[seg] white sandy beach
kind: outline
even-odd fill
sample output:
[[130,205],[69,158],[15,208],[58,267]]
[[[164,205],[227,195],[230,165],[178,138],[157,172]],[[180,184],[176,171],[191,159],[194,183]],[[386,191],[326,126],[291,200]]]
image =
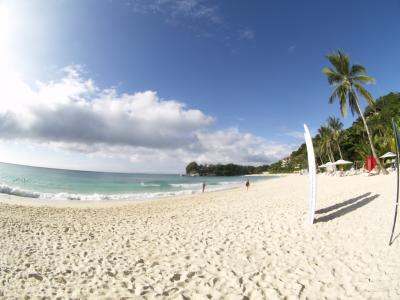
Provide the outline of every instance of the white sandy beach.
[[292,175],[254,184],[248,192],[244,188],[179,198],[137,203],[59,203],[48,205],[25,198],[2,196],[0,206],[0,298],[9,299],[39,298],[62,299],[249,299],[400,299],[400,237],[388,246],[394,211],[395,175],[369,177],[357,176],[340,178],[318,175],[317,208],[321,211],[317,214],[318,222],[312,226],[307,224],[308,176]]

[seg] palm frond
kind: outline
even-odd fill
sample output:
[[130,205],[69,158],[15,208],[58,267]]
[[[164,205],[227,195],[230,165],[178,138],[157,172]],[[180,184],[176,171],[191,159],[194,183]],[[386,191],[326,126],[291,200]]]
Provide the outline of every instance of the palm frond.
[[355,75],[365,74],[367,72],[365,67],[361,65],[355,64],[351,66],[350,75],[353,76],[357,76]]
[[375,101],[372,96],[362,85],[358,83],[354,83],[354,86],[356,89],[364,98],[371,107],[374,108],[375,104]]
[[336,100],[334,99],[339,98],[338,91],[339,87],[337,87],[333,92],[329,98],[329,103],[331,104]]
[[340,59],[341,71],[342,69],[343,74],[349,74],[350,70],[349,65],[350,67],[350,59],[348,54],[345,54],[339,50],[338,52]]
[[343,127],[343,123],[341,122],[339,118],[331,116],[329,116],[327,120],[327,123],[330,128],[335,132],[337,132],[341,131]]
[[354,145],[355,151],[360,157],[361,159],[371,154],[371,150],[367,143],[362,143],[360,144]]
[[327,77],[329,84],[336,84],[340,83],[343,79],[343,76],[334,71],[332,68],[326,67],[324,69],[323,67],[323,72]]
[[347,101],[348,89],[346,85],[344,84],[340,84],[342,85],[337,86],[331,95],[329,99],[329,103],[331,104],[337,99],[339,100],[341,113],[343,117],[346,117],[347,115]]
[[374,78],[370,76],[366,75],[355,75],[357,76],[353,76],[350,78],[354,81],[357,81],[361,83],[368,84],[374,84],[376,82]]
[[333,66],[336,69],[337,73],[343,74],[344,76],[344,73],[342,73],[342,68],[340,60],[340,56],[336,53],[332,53],[332,54],[326,56],[327,58]]
[[354,90],[352,89],[351,89],[348,94],[349,101],[349,105],[351,109],[352,114],[354,117],[354,113],[360,114],[362,113],[358,108],[358,98]]

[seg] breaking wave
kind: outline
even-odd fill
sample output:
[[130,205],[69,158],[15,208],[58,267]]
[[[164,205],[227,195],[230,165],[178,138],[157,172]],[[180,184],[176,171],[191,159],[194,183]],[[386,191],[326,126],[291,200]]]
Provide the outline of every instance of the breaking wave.
[[40,197],[40,193],[24,190],[17,187],[12,187],[7,185],[1,184],[0,187],[0,193],[18,196],[25,197],[35,198],[39,198]]
[[172,183],[168,185],[172,186],[170,187],[181,188],[187,189],[190,188],[200,188],[202,187],[202,183],[176,183],[174,184]]
[[90,194],[68,193],[40,193],[22,189],[15,187],[11,187],[7,185],[0,185],[0,193],[18,196],[23,197],[35,198],[39,199],[52,200],[73,200],[90,201],[113,200],[139,200],[159,198],[177,196],[185,195],[189,195],[199,193],[199,190],[190,190],[170,191],[158,192],[136,193],[112,194],[104,194],[96,193]]
[[160,184],[148,183],[141,182],[140,185],[143,187],[158,187],[162,186]]
[[241,184],[241,182],[235,181],[222,181],[224,182],[219,182],[218,185],[236,185]]
[[[32,191],[10,186],[5,184],[0,184],[0,193],[17,196],[49,200],[72,200],[91,201],[114,200],[141,200],[176,196],[197,194],[201,192],[202,183],[178,183],[172,184],[171,182],[170,186],[174,188],[180,188],[180,190],[171,191],[136,193],[107,194],[95,193],[90,194],[59,192],[61,193],[36,192]],[[242,183],[235,181],[237,182],[218,182],[214,184],[207,184],[206,191],[208,192],[228,189],[239,185]],[[140,186],[153,187],[158,187],[162,185],[158,184],[146,184],[142,182]]]

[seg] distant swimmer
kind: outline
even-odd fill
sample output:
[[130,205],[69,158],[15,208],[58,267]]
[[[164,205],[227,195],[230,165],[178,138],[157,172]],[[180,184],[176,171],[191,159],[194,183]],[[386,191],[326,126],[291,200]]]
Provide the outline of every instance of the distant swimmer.
[[20,177],[13,179],[13,182],[20,182],[18,181],[25,183],[27,181],[26,178],[23,177],[19,178]]
[[206,185],[204,181],[202,184],[202,191],[204,194],[205,190]]
[[247,179],[246,184],[245,184],[248,191],[250,184],[249,179]]

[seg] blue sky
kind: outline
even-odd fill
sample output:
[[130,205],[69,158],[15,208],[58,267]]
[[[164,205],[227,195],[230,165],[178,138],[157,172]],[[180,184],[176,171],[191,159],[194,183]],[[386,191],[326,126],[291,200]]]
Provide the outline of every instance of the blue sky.
[[[98,133],[89,131],[88,142],[70,132],[84,132],[90,124],[68,118],[68,122],[81,123],[82,130],[66,126],[60,121],[59,138],[47,132],[54,126],[54,118],[39,128],[32,120],[32,130],[21,130],[0,142],[0,152],[6,161],[61,167],[101,170],[180,172],[188,160],[194,159],[205,162],[269,163],[286,155],[301,143],[302,124],[307,123],[314,131],[331,115],[339,116],[338,105],[329,105],[328,100],[331,90],[321,71],[327,64],[325,54],[338,48],[350,53],[352,62],[363,64],[371,75],[377,79],[377,85],[367,87],[375,97],[399,90],[400,16],[400,1],[309,1],[241,1],[164,0],[84,1],[3,1],[3,9],[10,18],[4,25],[9,27],[8,36],[1,45],[6,53],[8,69],[18,74],[18,80],[37,92],[37,81],[46,86],[56,82],[67,84],[66,89],[90,81],[94,87],[89,93],[85,90],[77,96],[61,92],[69,100],[61,101],[57,109],[46,109],[46,115],[56,111],[59,118],[65,118],[65,103],[75,97],[88,102],[112,88],[116,101],[123,101],[123,94],[132,95],[149,91],[156,93],[151,111],[159,110],[173,100],[181,105],[171,114],[182,113],[181,123],[169,120],[160,123],[158,117],[146,118],[146,137],[158,130],[160,137],[171,137],[171,145],[151,143],[140,136],[132,139],[96,138]],[[185,114],[189,110],[199,111],[198,123],[189,124]],[[38,97],[47,103],[51,103],[50,95]],[[347,127],[354,118],[349,116],[343,121]],[[189,133],[172,129],[190,127]],[[3,109],[3,115],[12,110],[9,106]],[[103,113],[100,120],[111,120]],[[103,143],[110,150],[99,150]],[[28,114],[39,111],[34,108]],[[179,136],[179,142],[173,139]]]

